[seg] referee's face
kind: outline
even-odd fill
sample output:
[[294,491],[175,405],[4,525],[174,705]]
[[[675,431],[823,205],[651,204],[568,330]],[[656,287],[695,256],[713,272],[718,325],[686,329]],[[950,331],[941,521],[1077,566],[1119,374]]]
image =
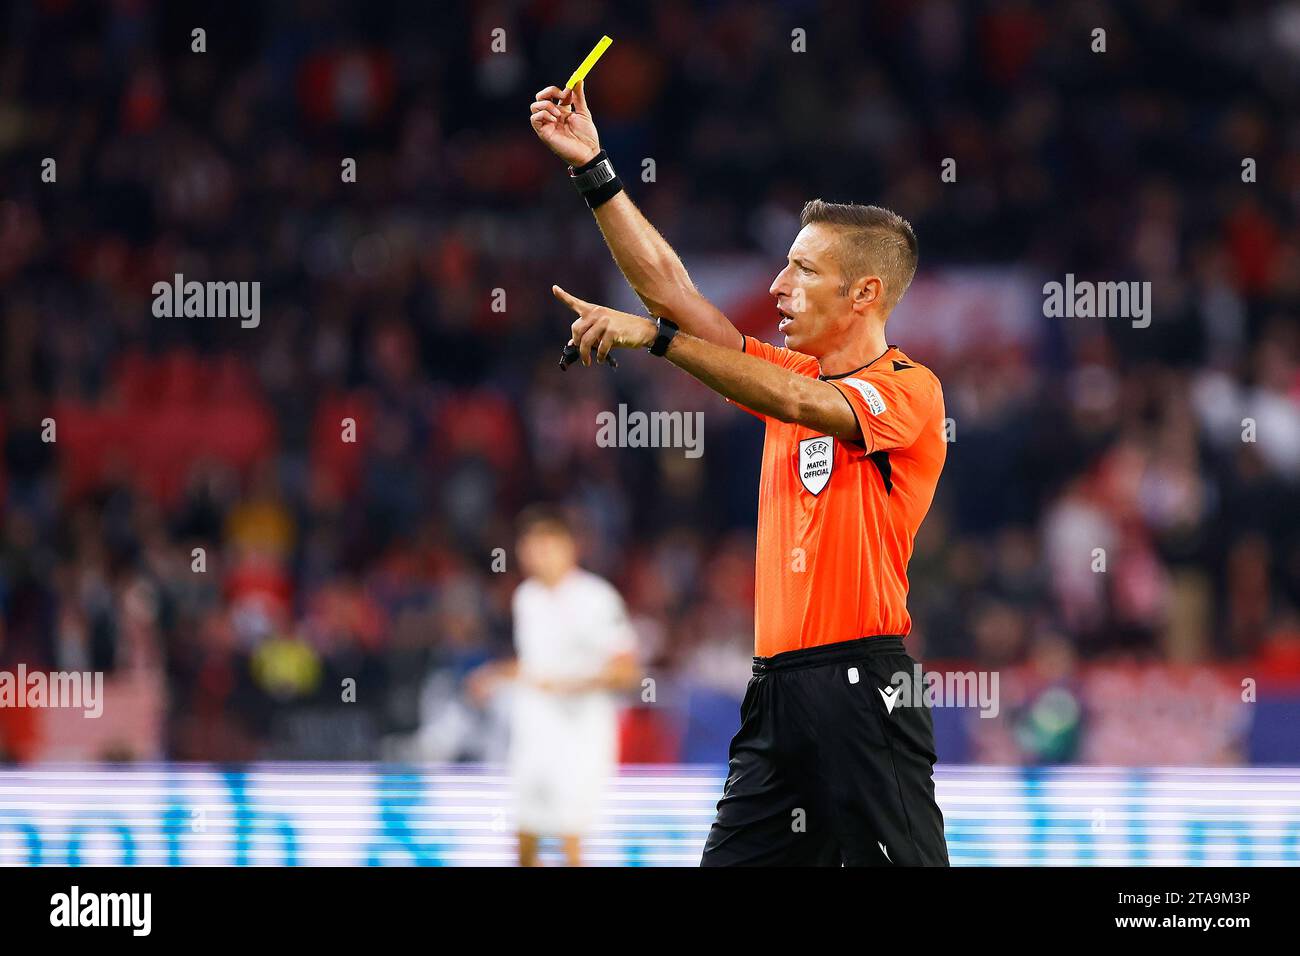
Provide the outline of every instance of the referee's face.
[[820,356],[830,350],[852,326],[855,316],[850,297],[842,294],[842,274],[834,249],[836,237],[835,227],[813,222],[802,228],[789,251],[786,265],[772,283],[769,292],[776,298],[778,329],[786,338],[786,347],[809,355]]

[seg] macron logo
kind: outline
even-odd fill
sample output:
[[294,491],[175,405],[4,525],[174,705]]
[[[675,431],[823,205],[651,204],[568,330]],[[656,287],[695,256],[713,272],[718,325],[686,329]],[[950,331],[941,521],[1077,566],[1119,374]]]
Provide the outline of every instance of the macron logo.
[[888,688],[879,688],[879,692],[885,704],[888,713],[892,714],[892,710],[899,699],[901,688],[897,687],[892,687]]

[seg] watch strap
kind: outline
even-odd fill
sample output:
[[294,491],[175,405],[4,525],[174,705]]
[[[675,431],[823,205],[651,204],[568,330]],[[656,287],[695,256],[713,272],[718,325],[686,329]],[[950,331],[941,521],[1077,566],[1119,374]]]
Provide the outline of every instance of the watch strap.
[[657,335],[648,350],[651,354],[660,357],[664,356],[672,340],[679,330],[678,326],[670,320],[659,316],[657,320]]

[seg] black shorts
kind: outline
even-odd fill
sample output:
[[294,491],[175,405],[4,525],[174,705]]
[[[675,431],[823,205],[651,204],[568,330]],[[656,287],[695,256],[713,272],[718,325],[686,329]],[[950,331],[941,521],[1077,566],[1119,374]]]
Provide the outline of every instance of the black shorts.
[[932,770],[936,759],[931,709],[901,699],[889,710],[880,689],[892,691],[898,671],[913,675],[915,664],[898,637],[871,637],[782,653],[770,658],[756,658],[741,711],[741,726],[730,745],[728,777],[700,863],[704,866],[751,865],[948,866],[942,814],[935,800]]

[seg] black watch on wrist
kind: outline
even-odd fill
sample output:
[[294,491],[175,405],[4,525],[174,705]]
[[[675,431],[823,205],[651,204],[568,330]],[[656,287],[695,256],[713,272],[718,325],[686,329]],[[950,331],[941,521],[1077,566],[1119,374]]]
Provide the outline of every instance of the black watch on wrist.
[[602,148],[595,156],[585,163],[577,167],[570,165],[568,169],[569,178],[590,208],[594,210],[624,189],[623,183],[616,174],[606,151]]
[[576,167],[572,165],[568,166],[568,173],[580,192],[587,192],[595,189],[614,179],[615,175],[612,164],[609,160],[607,152],[602,149],[589,161]]
[[657,334],[653,342],[648,348],[649,353],[656,356],[664,356],[672,340],[680,329],[676,324],[666,318],[660,317],[657,320]]

